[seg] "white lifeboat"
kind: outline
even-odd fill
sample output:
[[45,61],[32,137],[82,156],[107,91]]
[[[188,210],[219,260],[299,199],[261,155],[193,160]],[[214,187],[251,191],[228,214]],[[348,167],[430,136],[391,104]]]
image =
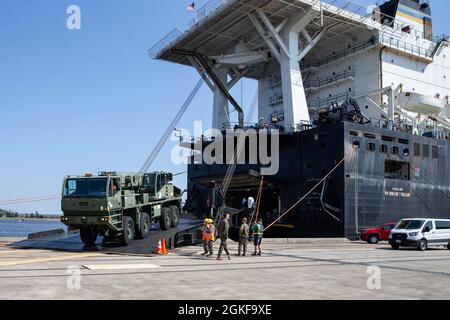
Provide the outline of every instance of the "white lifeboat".
[[408,111],[417,113],[425,115],[439,115],[443,110],[446,106],[443,100],[438,98],[417,93],[413,92],[399,92],[399,105],[404,109]]

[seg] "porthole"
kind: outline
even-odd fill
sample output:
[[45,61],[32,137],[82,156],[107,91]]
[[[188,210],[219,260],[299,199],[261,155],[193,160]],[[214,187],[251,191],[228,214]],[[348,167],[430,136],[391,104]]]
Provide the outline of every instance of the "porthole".
[[399,148],[397,146],[393,146],[392,149],[392,154],[397,155],[399,154]]

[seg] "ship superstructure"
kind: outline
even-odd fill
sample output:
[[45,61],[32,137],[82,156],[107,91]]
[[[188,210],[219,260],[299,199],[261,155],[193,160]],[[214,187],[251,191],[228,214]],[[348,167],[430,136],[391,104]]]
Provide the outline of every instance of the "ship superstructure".
[[[244,76],[258,81],[258,123],[252,126],[258,128],[276,128],[281,130],[281,159],[285,162],[278,175],[266,180],[265,188],[268,210],[280,210],[291,203],[351,148],[357,145],[359,152],[356,167],[354,157],[346,162],[298,211],[291,220],[296,231],[293,235],[306,235],[299,229],[309,230],[307,235],[343,235],[351,238],[360,227],[414,215],[449,215],[450,184],[449,149],[450,109],[450,53],[448,37],[433,35],[430,3],[416,0],[390,0],[378,6],[366,7],[347,0],[320,1],[316,0],[224,0],[209,2],[199,13],[186,32],[173,31],[149,51],[155,58],[194,67],[204,79],[213,93],[212,128],[222,130],[232,127],[246,128],[242,106],[228,93]],[[222,166],[208,166],[190,165],[189,173],[190,204],[197,210],[203,210],[212,182],[220,182],[228,170]],[[256,192],[258,180],[248,174],[249,170],[258,171],[258,165],[236,167],[237,182],[231,186],[229,202],[235,203],[246,192]],[[235,110],[238,118],[232,118]]]

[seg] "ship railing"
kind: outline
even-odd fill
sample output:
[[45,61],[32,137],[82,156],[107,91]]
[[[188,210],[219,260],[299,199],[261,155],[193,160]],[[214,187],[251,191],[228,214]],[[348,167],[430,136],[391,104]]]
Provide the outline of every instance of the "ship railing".
[[[343,14],[344,9],[347,14],[350,13],[350,18],[358,18],[361,22],[369,24],[374,22],[380,25],[380,29],[384,31],[408,33],[416,37],[431,40],[431,35],[425,34],[423,31],[415,30],[409,23],[401,21],[392,16],[386,14],[376,10],[377,6],[368,6],[349,0],[322,0],[322,5],[329,10],[331,5],[338,8],[338,13]],[[314,0],[310,1],[314,3]]]
[[337,74],[318,79],[314,80],[309,80],[304,83],[304,85],[305,89],[309,89],[320,88],[324,86],[332,84],[342,80],[346,80],[350,78],[355,77],[355,71],[351,70],[347,71],[345,71],[337,73]]
[[409,43],[385,34],[380,35],[374,36],[368,40],[357,43],[354,45],[344,49],[337,51],[330,55],[320,59],[314,60],[306,60],[301,63],[301,69],[304,70],[311,68],[317,68],[347,57],[380,44],[382,44],[414,55],[426,57],[431,59],[433,56],[433,48],[424,48],[420,46]]
[[215,136],[211,135],[202,135],[201,137],[193,136],[177,136],[178,139],[179,137],[179,144],[192,144],[194,145],[202,142],[204,143],[208,143],[213,141],[217,138]]
[[344,93],[338,94],[327,98],[319,99],[311,99],[307,101],[308,105],[309,108],[318,109],[318,108],[331,106],[334,103],[340,103],[350,98],[354,98],[357,94],[354,92],[346,92]]
[[404,52],[413,54],[414,55],[426,57],[431,59],[433,56],[433,50],[428,48],[424,48],[420,46],[416,45],[415,45],[383,34],[378,37],[380,43],[384,45],[388,46],[392,48],[395,48]]
[[161,51],[168,47],[177,41],[179,37],[184,33],[177,28],[175,28],[165,36],[151,48],[148,51],[149,56],[154,59],[158,58]]
[[240,127],[238,122],[227,122],[226,124],[225,122],[223,128],[226,130],[241,129],[245,130],[250,129],[260,129],[260,128],[259,124],[255,123],[248,122],[244,123],[244,124],[243,128]]
[[189,28],[193,27],[200,22],[201,22],[210,16],[221,10],[223,6],[224,6],[231,2],[233,0],[210,0],[202,7],[199,10],[195,11],[195,17],[191,20],[189,22]]
[[322,66],[341,59],[356,53],[374,46],[378,44],[378,37],[374,35],[371,39],[357,43],[354,45],[344,49],[337,51],[330,55],[320,59],[314,60],[306,60],[301,63],[301,69],[304,70],[310,68],[318,68]]

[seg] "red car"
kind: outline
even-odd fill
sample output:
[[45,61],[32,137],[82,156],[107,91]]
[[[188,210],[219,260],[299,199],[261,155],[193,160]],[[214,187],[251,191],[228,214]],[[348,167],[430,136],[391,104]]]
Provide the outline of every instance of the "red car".
[[380,241],[388,241],[391,230],[398,224],[396,223],[387,223],[377,228],[365,229],[360,232],[360,239],[364,241],[366,241],[370,244],[376,244]]

